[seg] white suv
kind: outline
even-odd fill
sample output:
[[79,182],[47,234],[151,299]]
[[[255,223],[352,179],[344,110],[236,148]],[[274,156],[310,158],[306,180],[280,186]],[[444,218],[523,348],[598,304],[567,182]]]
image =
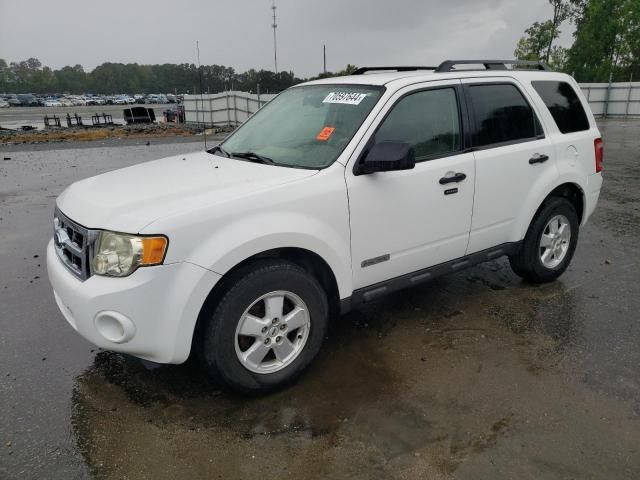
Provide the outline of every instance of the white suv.
[[255,392],[268,390],[293,380],[316,356],[324,339],[329,318],[388,293],[506,255],[516,273],[530,282],[552,282],[567,268],[576,247],[579,229],[595,209],[602,183],[602,141],[589,107],[574,79],[537,63],[527,70],[504,67],[517,61],[446,61],[438,67],[393,67],[361,69],[351,76],[309,82],[284,91],[213,150],[175,156],[99,175],[73,184],[56,201],[54,237],[48,247],[48,272],[59,308],[73,328],[97,346],[164,363],[182,363],[194,350],[212,378],[238,391]]

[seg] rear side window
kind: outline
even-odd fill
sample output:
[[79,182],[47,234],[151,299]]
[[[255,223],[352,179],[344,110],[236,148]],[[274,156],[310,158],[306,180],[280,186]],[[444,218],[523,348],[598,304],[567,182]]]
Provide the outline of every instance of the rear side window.
[[461,130],[458,106],[456,94],[453,87],[422,91],[408,95],[400,100],[385,119],[375,135],[375,142],[392,141],[400,141],[408,143],[414,147],[417,162],[453,153],[461,150]]
[[476,128],[474,135],[474,146],[481,147],[495,144],[512,143],[538,138],[543,132],[537,117],[531,107],[516,86],[511,84],[486,84],[482,85],[469,85],[469,92],[475,118]]
[[549,110],[557,125],[559,130],[564,134],[574,132],[587,130],[590,128],[587,116],[581,103],[576,93],[569,83],[564,82],[552,81],[533,81],[532,84],[534,88],[540,96]]

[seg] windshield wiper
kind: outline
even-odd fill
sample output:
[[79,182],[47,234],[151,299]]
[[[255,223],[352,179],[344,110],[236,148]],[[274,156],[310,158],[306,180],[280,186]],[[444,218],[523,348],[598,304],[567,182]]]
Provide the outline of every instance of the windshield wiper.
[[214,154],[217,152],[219,152],[221,153],[228,158],[232,157],[231,156],[228,152],[226,152],[223,148],[218,145],[209,150],[207,150],[207,153]]
[[270,158],[257,154],[253,152],[231,152],[231,157],[243,159],[258,163],[266,164],[271,165],[276,165],[276,163]]

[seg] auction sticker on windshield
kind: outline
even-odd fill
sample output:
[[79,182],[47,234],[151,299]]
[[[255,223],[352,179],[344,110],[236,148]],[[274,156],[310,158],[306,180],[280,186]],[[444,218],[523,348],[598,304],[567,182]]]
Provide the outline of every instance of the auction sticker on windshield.
[[367,93],[344,92],[330,92],[327,96],[323,101],[323,103],[333,103],[340,104],[359,105],[365,97],[366,99]]
[[321,141],[325,141],[329,140],[335,129],[335,127],[324,127],[320,133],[316,136],[316,140]]

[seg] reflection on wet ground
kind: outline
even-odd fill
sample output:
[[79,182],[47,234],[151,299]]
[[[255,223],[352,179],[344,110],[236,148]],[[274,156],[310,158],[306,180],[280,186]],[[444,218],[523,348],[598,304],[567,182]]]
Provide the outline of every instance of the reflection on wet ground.
[[[603,130],[607,144],[607,174],[604,195],[592,222],[584,229],[573,265],[558,282],[535,287],[519,281],[504,258],[388,297],[335,321],[320,357],[296,385],[267,397],[247,398],[228,394],[210,383],[194,361],[178,366],[162,366],[109,352],[93,352],[63,324],[45,287],[37,280],[29,288],[43,295],[35,299],[24,286],[40,271],[36,269],[3,281],[0,289],[9,317],[0,317],[4,351],[0,355],[9,375],[0,381],[7,404],[0,425],[3,443],[13,442],[0,453],[0,476],[32,478],[252,478],[533,478],[637,478],[640,474],[640,325],[637,321],[640,296],[637,268],[640,207],[638,160],[640,123],[608,122]],[[0,177],[4,197],[0,199],[0,227],[19,226],[21,234],[3,236],[2,253],[12,253],[29,242],[29,225],[50,215],[20,216],[27,209],[38,211],[36,204],[50,205],[47,193],[24,194],[24,187],[6,188],[7,177]],[[84,166],[85,170],[109,167],[109,151],[94,150],[104,163]],[[2,267],[16,268],[22,257],[2,256]],[[49,421],[68,429],[68,436],[42,426]],[[48,405],[30,408],[49,393]],[[39,453],[42,443],[60,453]],[[38,153],[39,157],[55,159],[56,151]],[[47,335],[34,335],[34,325],[39,325]],[[16,326],[16,319],[24,321],[29,327]]]

